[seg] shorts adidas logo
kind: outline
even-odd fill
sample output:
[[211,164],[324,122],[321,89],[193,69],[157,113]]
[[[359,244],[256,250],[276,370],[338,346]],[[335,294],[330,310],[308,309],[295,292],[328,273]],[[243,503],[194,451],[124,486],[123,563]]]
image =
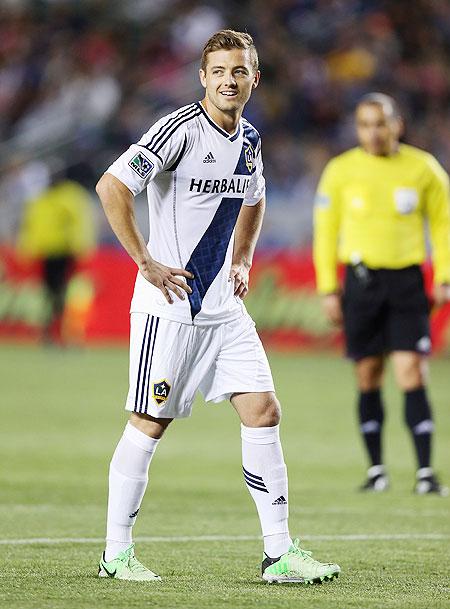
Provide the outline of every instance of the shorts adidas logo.
[[283,495],[281,496],[273,502],[272,501],[272,505],[286,505],[287,503],[287,502]]
[[212,152],[209,152],[203,160],[203,163],[216,163],[216,160],[213,155]]

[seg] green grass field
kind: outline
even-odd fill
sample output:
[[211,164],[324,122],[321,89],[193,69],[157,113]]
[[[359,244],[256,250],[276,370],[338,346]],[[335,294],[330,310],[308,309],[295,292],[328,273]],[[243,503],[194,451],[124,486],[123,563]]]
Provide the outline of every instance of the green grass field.
[[[2,345],[0,349],[1,422],[0,431],[0,607],[25,609],[202,608],[391,608],[449,608],[450,602],[449,562],[450,558],[450,499],[412,495],[414,468],[410,439],[404,429],[401,399],[389,377],[387,387],[386,453],[393,488],[387,493],[373,496],[354,492],[364,475],[365,462],[354,416],[352,377],[349,364],[338,357],[310,355],[271,355],[271,361],[280,399],[284,407],[282,435],[290,482],[291,530],[318,559],[337,561],[343,570],[339,580],[320,586],[268,586],[259,580],[261,545],[255,508],[241,478],[239,421],[227,403],[205,407],[199,400],[191,418],[174,424],[161,444],[152,464],[150,486],[135,528],[138,558],[163,576],[163,583],[145,584],[96,579],[96,566],[103,545],[108,463],[127,417],[122,409],[127,383],[127,351],[119,348],[65,351]],[[431,361],[431,380],[438,432],[435,448],[435,466],[445,480],[450,483],[449,360]]]

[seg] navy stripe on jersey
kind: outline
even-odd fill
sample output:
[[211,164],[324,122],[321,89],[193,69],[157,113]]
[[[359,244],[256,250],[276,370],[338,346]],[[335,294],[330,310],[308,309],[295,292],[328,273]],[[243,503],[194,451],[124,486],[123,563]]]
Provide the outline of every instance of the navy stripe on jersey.
[[192,320],[198,314],[201,309],[203,298],[222,267],[224,263],[227,250],[237,219],[243,199],[239,198],[223,198],[210,224],[194,250],[185,268],[194,275],[194,279],[186,279],[193,293],[188,296],[190,305]]
[[204,116],[213,128],[215,129],[222,135],[231,141],[235,141],[240,133],[240,124],[238,123],[237,129],[235,133],[231,136],[228,132],[218,126],[211,118],[203,107],[202,103],[197,101],[197,106],[201,111]]
[[154,322],[154,318],[152,315],[149,332],[149,337],[147,341],[146,351],[145,356],[145,362],[143,371],[141,389],[139,403],[139,412],[142,412],[143,406],[143,401],[146,384],[149,382],[148,377],[148,362],[149,358],[150,346],[152,338],[152,334]]
[[258,131],[244,119],[243,122],[244,138],[248,139],[248,140],[252,145],[256,152],[258,145],[260,142],[260,135]]
[[155,328],[153,337],[153,341],[151,351],[149,366],[147,375],[148,377],[147,391],[146,398],[146,402],[144,412],[147,413],[147,411],[149,404],[149,394],[150,378],[152,362],[156,339],[158,329],[159,321],[159,317],[157,317],[156,320]]
[[238,175],[251,175],[255,172],[256,168],[255,158],[257,153],[257,148],[260,142],[260,137],[258,132],[247,123],[243,121],[244,131],[244,138],[241,151],[236,168],[234,173]]
[[149,141],[144,147],[150,149],[156,142],[158,138],[159,140],[160,135],[167,131],[167,130],[177,119],[186,115],[196,108],[196,104],[194,103],[183,109],[179,111],[174,115],[171,116],[160,128],[152,137]]
[[149,315],[147,315],[147,318],[143,337],[141,349],[139,365],[137,378],[136,382],[136,386],[135,401],[134,411],[137,411],[138,407],[138,401],[139,389],[141,381],[141,374],[143,358],[146,343],[148,326],[149,322]]
[[172,136],[177,129],[183,124],[187,122],[200,115],[200,112],[197,111],[185,117],[172,125],[170,131],[166,132],[166,136],[164,140],[158,144],[154,151],[156,154]]

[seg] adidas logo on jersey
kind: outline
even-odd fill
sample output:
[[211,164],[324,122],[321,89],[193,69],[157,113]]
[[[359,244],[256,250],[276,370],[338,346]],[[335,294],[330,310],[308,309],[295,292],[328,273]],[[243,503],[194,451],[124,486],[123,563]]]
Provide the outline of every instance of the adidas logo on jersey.
[[287,503],[287,502],[283,495],[281,496],[273,502],[272,501],[272,505],[286,505]]
[[216,160],[213,155],[212,152],[209,152],[205,158],[203,159],[203,163],[216,163]]

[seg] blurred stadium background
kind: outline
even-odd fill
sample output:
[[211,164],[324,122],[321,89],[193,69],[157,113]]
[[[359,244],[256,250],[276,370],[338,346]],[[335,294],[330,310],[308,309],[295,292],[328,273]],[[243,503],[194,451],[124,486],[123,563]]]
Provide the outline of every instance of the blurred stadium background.
[[[45,314],[45,300],[38,281],[40,267],[17,245],[24,212],[29,202],[47,188],[54,175],[63,173],[88,189],[98,248],[81,260],[69,288],[65,330],[71,340],[127,340],[127,304],[133,283],[134,267],[122,253],[102,214],[93,187],[104,169],[160,116],[203,95],[197,77],[200,47],[212,32],[224,26],[248,30],[254,36],[260,55],[263,81],[244,112],[262,133],[269,202],[248,304],[266,340],[291,346],[335,344],[339,340],[326,325],[314,294],[310,250],[314,193],[319,175],[329,157],[354,144],[352,113],[356,100],[372,89],[387,92],[399,101],[407,122],[406,141],[430,151],[450,170],[450,3],[446,0],[421,1],[345,0],[274,0],[263,2],[240,0],[130,0],[126,2],[98,0],[2,0],[0,9],[0,245],[3,254],[0,272],[0,336],[36,336]],[[435,347],[449,351],[449,308],[434,319]],[[145,195],[136,202],[142,232],[148,232]]]
[[[2,424],[0,428],[0,545],[2,552],[0,607],[79,609],[133,607],[270,607],[307,606],[313,608],[448,608],[449,510],[446,499],[413,497],[413,453],[401,421],[401,398],[389,377],[386,396],[389,403],[386,452],[394,489],[385,495],[369,496],[352,492],[363,477],[365,463],[353,416],[353,387],[350,368],[340,356],[340,335],[326,325],[315,290],[311,258],[312,208],[316,184],[327,159],[355,143],[352,122],[354,103],[364,94],[377,89],[397,98],[407,121],[406,141],[430,151],[450,171],[450,3],[446,0],[126,0],[0,0],[0,375]],[[138,536],[156,536],[156,542],[139,545],[141,559],[162,572],[169,584],[160,590],[130,589],[118,582],[99,582],[93,578],[103,537],[108,463],[125,418],[121,407],[127,384],[128,306],[136,271],[107,225],[94,192],[95,182],[108,165],[160,116],[201,97],[197,73],[202,42],[222,26],[250,31],[260,52],[262,82],[244,112],[262,133],[269,204],[246,302],[267,345],[290,353],[269,352],[278,391],[284,407],[283,439],[290,475],[292,533],[302,535],[318,557],[339,561],[344,575],[337,585],[304,590],[264,588],[258,584],[259,528],[241,479],[238,425],[226,406],[205,409],[198,403],[192,418],[172,430],[158,452],[150,493],[135,530]],[[43,349],[38,343],[48,308],[41,282],[42,266],[23,243],[23,224],[32,201],[46,191],[57,175],[77,182],[88,235],[70,282],[62,327],[63,340],[89,349]],[[436,467],[447,484],[450,455],[448,360],[450,353],[450,306],[433,314],[433,335],[437,356],[431,363],[431,390],[437,418]],[[136,200],[140,227],[147,234],[147,204],[143,195]]]

